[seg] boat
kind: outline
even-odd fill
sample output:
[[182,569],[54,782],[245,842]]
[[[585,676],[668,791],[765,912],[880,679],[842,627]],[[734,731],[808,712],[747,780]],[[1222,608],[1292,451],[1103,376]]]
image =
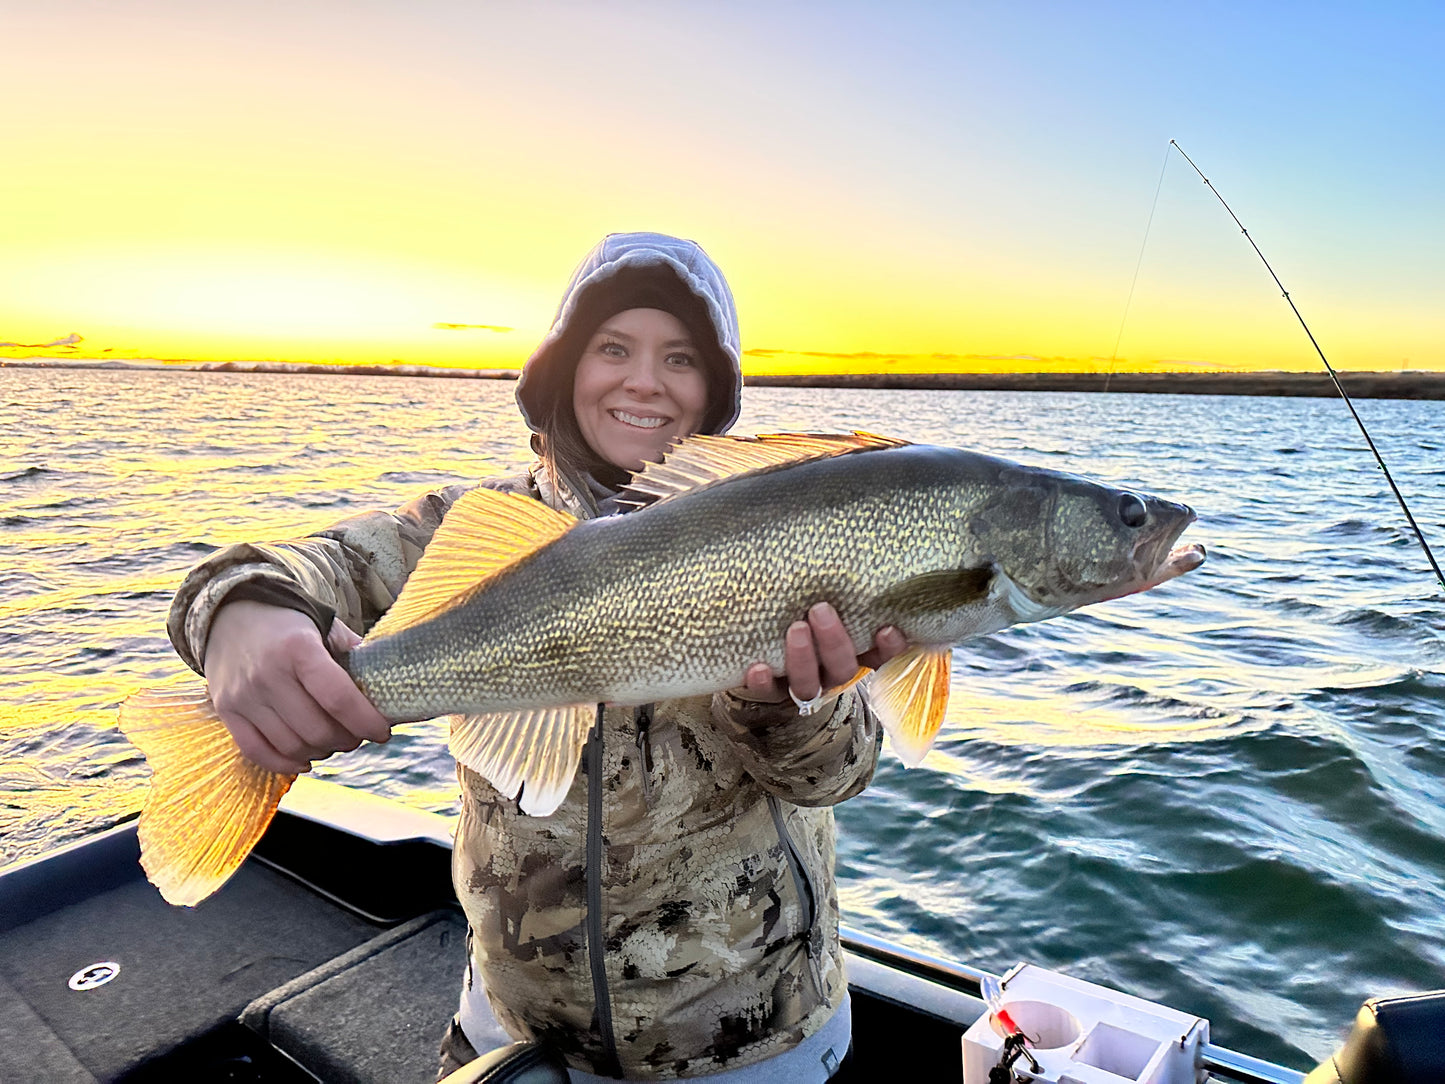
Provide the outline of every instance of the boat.
[[[242,1084],[420,1084],[434,1080],[439,1033],[454,1011],[465,962],[466,926],[450,882],[453,821],[379,796],[302,776],[253,854],[224,889],[194,909],[167,906],[141,873],[135,819],[0,871],[0,1080],[8,1084],[157,1084],[178,1081]],[[986,1080],[1053,1080],[1085,1084],[1179,1080],[1303,1084],[1305,1073],[1210,1044],[1207,1022],[1109,990],[1021,965],[1002,976],[920,953],[861,931],[842,931],[854,1014],[854,1050],[848,1080],[966,1081],[965,1060],[986,1058]],[[1309,1075],[1309,1084],[1445,1081],[1445,997],[1444,993],[1401,999],[1422,1069],[1403,1077],[1398,1067],[1341,1077],[1333,1060]],[[1074,1021],[1066,1039],[1047,1051],[1034,1023],[1019,1023],[1033,1041],[1012,1043],[982,997],[992,981],[1016,997],[1026,983],[1061,994],[1044,1010]],[[566,1078],[526,1044],[500,1044],[448,1078],[448,1084],[542,1084]],[[1076,1035],[1089,1003],[1112,1007],[1086,1037]],[[1171,1037],[1160,1043],[1124,1020],[1158,1020]],[[1034,1057],[1079,1059],[1062,1073]],[[1105,1058],[1085,1056],[1101,1037],[1110,1037]],[[1001,1051],[1011,1051],[1012,1069],[992,1064]],[[1044,1002],[1015,1000],[1015,1015]]]

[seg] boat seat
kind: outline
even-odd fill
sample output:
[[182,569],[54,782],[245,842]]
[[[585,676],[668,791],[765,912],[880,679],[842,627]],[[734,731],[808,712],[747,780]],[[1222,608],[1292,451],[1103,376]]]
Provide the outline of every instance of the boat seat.
[[1305,1078],[1305,1084],[1436,1084],[1445,1079],[1445,990],[1366,1001],[1359,1011],[1353,1027],[1343,1046],[1333,1057],[1320,1065]]
[[[466,921],[458,910],[450,908],[428,913],[385,932],[250,1003],[240,1016],[242,1023],[312,1075],[331,1084],[429,1084],[436,1080],[440,1039],[456,1010],[466,963]],[[515,1044],[498,1026],[481,1058],[462,1069],[484,1074],[464,1077],[468,1084],[542,1084],[552,1078],[526,1075],[534,1058],[519,1056],[526,1044]]]

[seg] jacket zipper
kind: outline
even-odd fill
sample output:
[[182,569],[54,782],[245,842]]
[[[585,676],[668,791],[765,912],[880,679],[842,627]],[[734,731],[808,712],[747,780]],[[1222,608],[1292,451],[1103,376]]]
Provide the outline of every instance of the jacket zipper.
[[599,1030],[604,1048],[604,1063],[598,1067],[601,1075],[622,1076],[613,1022],[609,988],[605,967],[605,928],[603,905],[603,727],[604,705],[598,704],[594,727],[585,751],[588,780],[588,811],[586,849],[587,906],[586,927],[589,961]]
[[815,885],[812,876],[787,828],[780,802],[776,795],[768,794],[767,802],[803,911],[805,946],[809,967],[819,999],[827,999],[822,979],[821,964],[823,936]]
[[650,738],[650,727],[654,717],[655,707],[649,703],[636,708],[634,714],[634,723],[637,731],[636,742],[638,750],[640,775],[645,807],[650,810],[653,803],[653,759]]

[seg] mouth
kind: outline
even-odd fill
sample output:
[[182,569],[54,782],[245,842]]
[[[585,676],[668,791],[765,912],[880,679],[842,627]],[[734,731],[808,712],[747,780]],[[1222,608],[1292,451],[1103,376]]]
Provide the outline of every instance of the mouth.
[[645,416],[618,409],[610,409],[606,412],[616,420],[625,425],[642,430],[652,430],[660,428],[669,423],[673,419],[663,416]]
[[1189,543],[1174,547],[1163,560],[1156,566],[1152,575],[1142,582],[1129,585],[1099,601],[1106,601],[1147,591],[1200,567],[1206,561],[1206,550],[1201,544]]
[[1190,543],[1174,547],[1163,562],[1158,567],[1154,575],[1144,589],[1149,589],[1200,567],[1206,559],[1206,550],[1201,544]]

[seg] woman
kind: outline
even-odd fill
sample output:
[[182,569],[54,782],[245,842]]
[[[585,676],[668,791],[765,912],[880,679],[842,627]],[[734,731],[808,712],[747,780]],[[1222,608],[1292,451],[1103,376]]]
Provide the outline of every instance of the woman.
[[[838,939],[831,805],[863,790],[875,769],[880,734],[856,693],[825,694],[905,647],[897,629],[880,630],[875,649],[859,658],[831,606],[821,602],[787,629],[784,676],[757,663],[738,690],[636,707],[600,706],[579,774],[562,806],[549,818],[530,817],[478,775],[461,767],[462,812],[454,854],[454,880],[471,926],[471,958],[458,1016],[442,1044],[443,1073],[468,1060],[492,1013],[512,1036],[538,1040],[566,1058],[576,1078],[824,1081],[834,1074],[850,1042],[850,1021]],[[694,243],[653,233],[606,237],[575,272],[550,332],[525,367],[516,394],[539,457],[528,471],[479,484],[532,497],[582,518],[618,513],[617,492],[630,475],[683,436],[727,431],[738,415],[741,383],[736,313],[722,273]],[[182,658],[206,675],[221,716],[247,758],[276,771],[299,772],[330,753],[389,738],[389,727],[326,649],[347,649],[391,605],[449,506],[467,487],[453,485],[389,513],[366,513],[305,539],[274,546],[229,546],[193,570],[176,596],[169,629]]]

